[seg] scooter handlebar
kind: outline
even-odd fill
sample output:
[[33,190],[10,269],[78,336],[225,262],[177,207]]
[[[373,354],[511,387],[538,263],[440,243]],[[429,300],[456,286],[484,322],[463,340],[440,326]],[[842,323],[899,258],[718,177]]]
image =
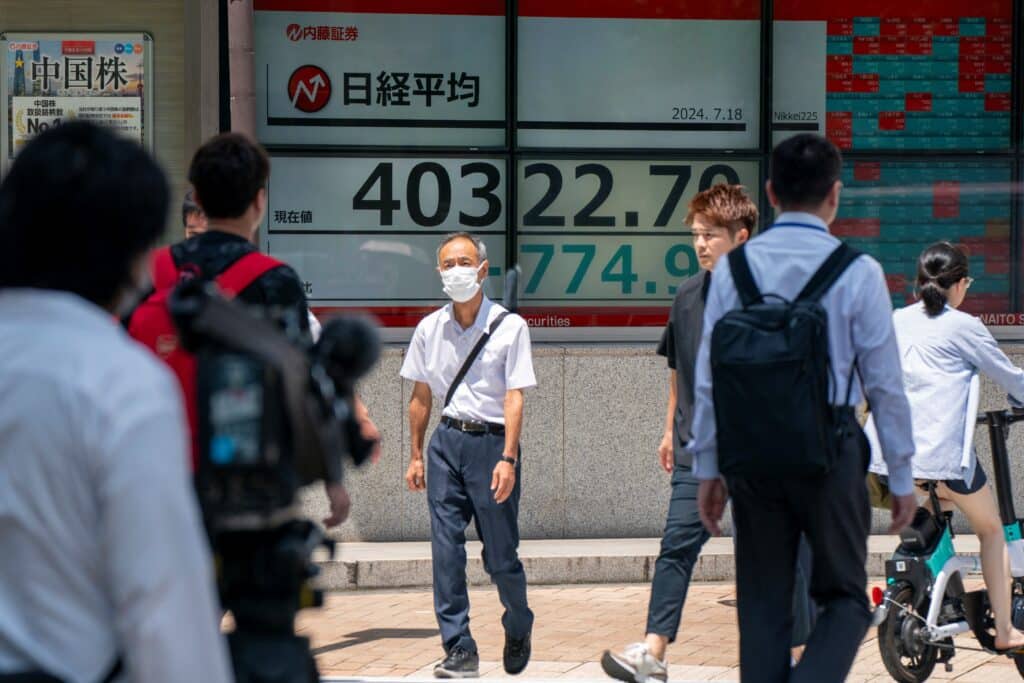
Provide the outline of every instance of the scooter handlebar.
[[993,418],[1001,419],[1003,423],[1008,424],[1024,421],[1024,408],[1011,407],[1010,409],[991,411],[987,411],[978,415],[977,424],[989,424]]

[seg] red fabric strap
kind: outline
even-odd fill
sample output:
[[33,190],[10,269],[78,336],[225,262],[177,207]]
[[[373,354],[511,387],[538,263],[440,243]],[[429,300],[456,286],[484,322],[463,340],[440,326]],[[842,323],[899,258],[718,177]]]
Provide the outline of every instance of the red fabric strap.
[[215,278],[215,282],[227,298],[233,298],[267,272],[284,264],[280,261],[259,252],[250,252],[235,262]]
[[170,247],[163,247],[156,250],[152,253],[151,264],[151,278],[154,289],[159,290],[170,288],[174,286],[178,278],[178,270],[174,262],[171,254]]

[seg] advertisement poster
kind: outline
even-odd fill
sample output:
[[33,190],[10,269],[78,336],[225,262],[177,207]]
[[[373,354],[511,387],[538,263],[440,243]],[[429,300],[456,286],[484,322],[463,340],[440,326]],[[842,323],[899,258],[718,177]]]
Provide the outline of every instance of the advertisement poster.
[[143,140],[142,113],[141,97],[72,97],[58,96],[54,97],[14,97],[12,101],[12,143],[13,157],[37,133],[66,121],[75,119],[89,121],[106,127],[141,144]]
[[388,0],[371,4],[354,0],[255,0],[255,77],[258,138],[266,145],[311,145],[500,146],[505,143],[505,6],[499,0]]
[[5,34],[0,37],[0,66],[3,74],[2,87],[4,133],[2,147],[4,160],[9,161],[35,135],[48,128],[76,118],[106,126],[125,136],[151,146],[152,131],[147,123],[147,112],[151,111],[150,81],[152,41],[146,34]]

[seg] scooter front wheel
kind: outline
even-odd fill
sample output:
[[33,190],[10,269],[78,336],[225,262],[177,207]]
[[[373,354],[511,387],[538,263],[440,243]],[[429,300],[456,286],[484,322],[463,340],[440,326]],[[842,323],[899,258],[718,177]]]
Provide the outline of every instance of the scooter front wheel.
[[[938,648],[926,643],[924,637],[924,620],[913,608],[913,590],[908,586],[903,586],[892,595],[886,619],[879,625],[877,634],[880,652],[884,666],[893,679],[902,683],[919,683],[929,678],[935,666],[938,654]],[[1018,668],[1023,665],[1018,662]]]

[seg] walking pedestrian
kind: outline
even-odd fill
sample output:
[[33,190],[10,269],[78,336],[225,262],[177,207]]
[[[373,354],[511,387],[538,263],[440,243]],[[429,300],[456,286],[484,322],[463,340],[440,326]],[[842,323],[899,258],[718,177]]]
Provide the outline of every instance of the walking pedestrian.
[[[914,452],[909,405],[903,388],[890,299],[882,269],[875,260],[843,246],[828,230],[839,208],[841,156],[835,145],[818,136],[803,133],[779,144],[773,152],[766,192],[778,215],[772,227],[734,252],[716,270],[709,290],[697,363],[693,450],[701,518],[712,533],[717,533],[727,497],[731,494],[735,527],[741,680],[745,683],[791,681],[820,683],[845,679],[871,619],[866,596],[866,544],[871,513],[864,479],[869,456],[866,438],[855,420],[853,408],[867,394],[881,437],[893,494],[892,531],[907,525],[916,507],[909,461]],[[811,595],[822,608],[799,665],[790,670],[791,608],[799,534],[806,534],[812,553]]]
[[[483,565],[495,584],[505,610],[502,622],[505,630],[504,669],[508,674],[519,674],[530,659],[533,615],[527,604],[527,579],[517,551],[519,540],[518,515],[521,486],[520,445],[524,401],[523,390],[535,385],[529,333],[526,321],[486,297],[481,287],[489,268],[484,243],[464,231],[447,236],[438,249],[438,268],[446,293],[453,301],[426,317],[415,329],[400,375],[415,383],[408,411],[413,450],[405,481],[411,491],[426,491],[431,521],[434,603],[446,658],[433,671],[438,678],[476,677],[479,673],[479,655],[469,627],[469,604],[466,579],[465,529],[473,519],[483,546]],[[441,420],[424,455],[425,432],[433,396],[445,396]]]

